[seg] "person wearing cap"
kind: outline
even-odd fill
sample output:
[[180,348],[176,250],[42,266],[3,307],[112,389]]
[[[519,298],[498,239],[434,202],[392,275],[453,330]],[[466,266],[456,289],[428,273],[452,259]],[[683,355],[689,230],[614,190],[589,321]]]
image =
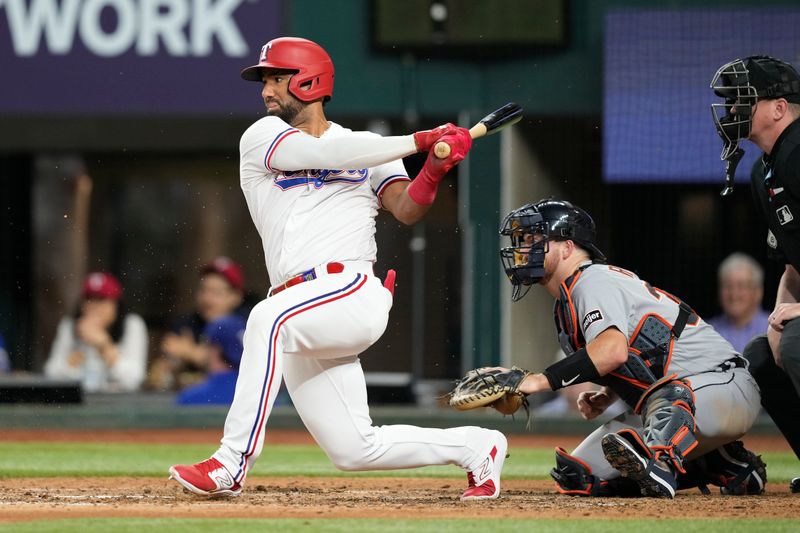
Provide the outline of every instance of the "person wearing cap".
[[[190,492],[204,497],[241,494],[247,475],[262,452],[268,420],[282,383],[310,433],[337,468],[347,471],[404,469],[432,465],[457,464],[467,475],[467,487],[460,497],[465,500],[494,499],[500,495],[500,476],[507,449],[507,439],[498,431],[469,426],[444,429],[398,424],[375,427],[370,419],[365,380],[359,354],[378,341],[388,325],[393,299],[395,273],[390,268],[383,283],[372,270],[377,259],[376,219],[381,208],[389,212],[397,221],[410,225],[422,220],[434,202],[441,180],[467,155],[472,143],[469,130],[450,124],[408,135],[383,136],[367,131],[354,131],[328,120],[323,107],[333,96],[334,68],[332,59],[320,44],[299,37],[277,37],[261,47],[258,63],[242,70],[241,77],[255,83],[267,115],[255,121],[240,137],[239,184],[262,243],[270,287],[267,298],[255,304],[249,317],[236,393],[227,415],[220,446],[211,458],[195,463],[170,466],[170,477]],[[401,159],[419,152],[428,154],[420,171],[412,181]]]
[[[796,455],[800,458],[800,378],[800,304],[800,119],[800,76],[794,66],[773,57],[756,55],[732,61],[719,68],[711,84],[713,91],[726,102],[711,104],[717,130],[724,143],[721,159],[726,160],[728,187],[725,192],[730,192],[736,165],[744,152],[738,145],[740,140],[747,139],[763,151],[761,158],[756,161],[751,172],[751,188],[757,207],[768,225],[767,240],[769,255],[785,265],[776,296],[775,307],[768,319],[769,326],[764,334],[755,338],[745,347],[743,355],[750,363],[750,369],[761,389],[762,404],[788,441]],[[800,478],[795,478],[791,484],[792,492],[800,492]]]
[[63,317],[59,324],[44,371],[45,375],[54,379],[79,380],[85,392],[113,392],[136,391],[145,378],[149,337],[144,320],[138,314],[126,312],[121,300],[123,289],[117,278],[106,272],[93,272],[88,275],[83,284],[81,300],[74,315]]
[[234,313],[246,320],[249,310],[244,304],[244,276],[238,264],[226,257],[218,257],[201,267],[199,282],[195,295],[195,310],[179,318],[172,326],[161,342],[161,352],[164,356],[155,363],[152,373],[155,381],[160,382],[160,388],[168,388],[174,385],[179,388],[199,381],[205,374],[208,354],[202,344],[202,334],[208,323],[216,319]]
[[232,314],[209,322],[204,329],[202,347],[206,353],[207,369],[208,378],[204,381],[188,387],[181,391],[176,400],[179,405],[230,405],[233,399],[243,347],[243,338],[246,322],[242,317]]

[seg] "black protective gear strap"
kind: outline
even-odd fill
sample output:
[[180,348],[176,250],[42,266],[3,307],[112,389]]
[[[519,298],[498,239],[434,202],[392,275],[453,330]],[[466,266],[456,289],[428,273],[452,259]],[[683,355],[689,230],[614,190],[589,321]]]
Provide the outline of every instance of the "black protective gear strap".
[[585,347],[576,351],[570,355],[546,368],[543,373],[554,391],[570,385],[588,382],[595,382],[600,376]]
[[691,307],[683,301],[680,301],[679,306],[679,313],[672,328],[672,333],[676,339],[680,337],[689,319],[694,313]]

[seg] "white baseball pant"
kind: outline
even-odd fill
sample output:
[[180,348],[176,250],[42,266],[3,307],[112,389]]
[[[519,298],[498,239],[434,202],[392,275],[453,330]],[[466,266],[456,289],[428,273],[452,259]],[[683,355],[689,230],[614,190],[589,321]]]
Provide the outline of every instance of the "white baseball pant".
[[343,470],[380,470],[409,468],[431,465],[453,464],[468,470],[475,469],[488,452],[490,430],[471,426],[446,429],[423,428],[407,425],[373,426],[369,413],[365,381],[358,354],[377,341],[386,328],[393,296],[372,273],[370,263],[346,262],[344,273],[328,274],[322,269],[317,279],[293,286],[259,303],[250,313],[244,338],[244,347],[234,399],[226,419],[221,446],[214,455],[233,475],[237,482],[242,482],[262,451],[266,424],[283,376],[294,406],[311,434],[337,467]]

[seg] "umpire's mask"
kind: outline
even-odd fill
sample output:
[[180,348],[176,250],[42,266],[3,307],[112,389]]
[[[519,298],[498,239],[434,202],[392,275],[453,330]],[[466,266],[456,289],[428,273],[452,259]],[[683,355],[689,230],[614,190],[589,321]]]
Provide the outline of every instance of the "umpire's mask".
[[711,105],[713,119],[718,133],[722,139],[724,144],[720,158],[727,161],[738,147],[738,140],[749,138],[751,126],[752,111],[757,101],[758,96],[756,88],[750,84],[749,72],[743,60],[738,59],[724,65],[718,69],[711,83],[711,87],[716,95],[725,99],[725,103],[715,103]]
[[749,138],[751,133],[753,111],[758,100],[784,98],[791,103],[800,103],[800,76],[790,64],[768,56],[751,56],[732,61],[719,68],[711,82],[711,87],[716,95],[725,99],[725,103],[715,103],[711,105],[713,119],[718,133],[724,142],[720,158],[727,162],[726,177],[726,190],[723,195],[728,194],[731,190],[736,167],[744,152],[737,146],[740,140]]

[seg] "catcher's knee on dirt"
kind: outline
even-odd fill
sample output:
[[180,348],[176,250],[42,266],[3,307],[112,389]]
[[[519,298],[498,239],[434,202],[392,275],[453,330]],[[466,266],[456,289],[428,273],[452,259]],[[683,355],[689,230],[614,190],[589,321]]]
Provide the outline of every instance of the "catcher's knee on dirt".
[[697,446],[697,440],[695,434],[696,424],[694,416],[695,408],[694,394],[690,386],[686,381],[677,379],[672,375],[660,379],[645,391],[636,407],[636,411],[642,414],[644,422],[643,438],[645,443],[652,451],[655,459],[670,463],[678,472],[683,473],[684,456]]
[[556,467],[551,470],[550,475],[556,482],[556,488],[559,493],[574,496],[615,497],[626,496],[639,496],[639,490],[635,483],[625,478],[618,478],[611,480],[604,480],[592,474],[592,470],[590,466],[578,458],[568,454],[562,447],[555,448],[556,456]]

